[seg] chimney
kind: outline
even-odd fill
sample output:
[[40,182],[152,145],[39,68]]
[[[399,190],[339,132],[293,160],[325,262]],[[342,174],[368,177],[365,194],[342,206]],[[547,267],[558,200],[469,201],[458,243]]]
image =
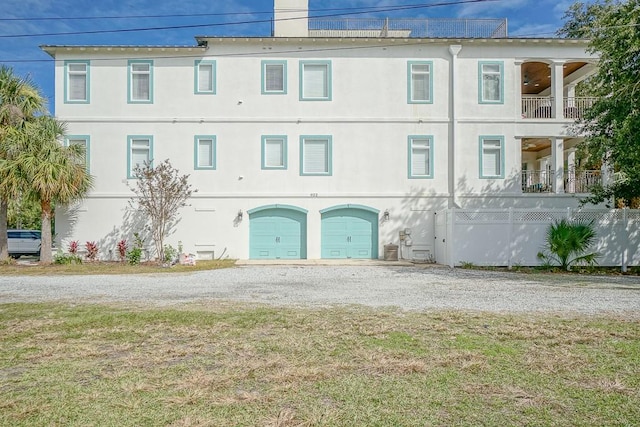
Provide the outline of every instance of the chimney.
[[308,37],[308,0],[274,0],[274,37]]

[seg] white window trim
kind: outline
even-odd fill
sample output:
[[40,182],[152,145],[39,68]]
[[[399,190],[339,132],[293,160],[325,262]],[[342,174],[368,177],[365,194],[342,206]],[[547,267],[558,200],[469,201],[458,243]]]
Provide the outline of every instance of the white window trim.
[[[261,63],[261,94],[266,95],[278,95],[287,94],[287,61],[282,60],[263,60]],[[277,65],[282,66],[282,90],[269,90],[267,87],[267,67]]]
[[[287,161],[288,154],[287,153],[287,135],[263,135],[261,139],[261,170],[285,170],[288,168]],[[279,140],[281,143],[282,165],[276,166],[272,166],[267,164],[268,155],[267,150],[267,142],[270,140]]]
[[[216,61],[212,60],[194,60],[194,94],[204,94],[215,95],[217,91],[216,83],[217,81],[217,66]],[[211,82],[210,80],[211,89],[207,90],[202,90],[200,87],[200,65],[206,65],[211,66]]]
[[[408,138],[408,179],[432,179],[434,176],[434,159],[433,140],[433,136],[429,135],[410,135]],[[417,141],[427,141],[428,163],[427,162],[428,173],[423,175],[415,174],[413,168],[413,161],[414,143]]]
[[[407,64],[407,92],[407,102],[410,104],[433,104],[433,61],[409,61]],[[427,100],[418,100],[414,99],[413,94],[413,75],[428,75],[429,79],[428,84],[429,95]],[[418,71],[414,71],[414,65],[426,65],[430,68],[428,72]]]
[[[479,136],[479,170],[481,179],[503,179],[505,175],[505,151],[504,136],[497,136],[494,135],[490,136]],[[488,141],[498,141],[499,143],[498,147],[499,153],[499,161],[498,165],[499,169],[498,174],[493,174],[487,173],[484,169],[485,143]]]
[[[311,61],[300,61],[299,66],[299,80],[300,101],[332,101],[332,65],[331,61],[309,60]],[[324,66],[326,70],[325,78],[326,90],[326,94],[323,96],[315,97],[307,96],[304,91],[305,83],[305,66]]]
[[[128,60],[128,103],[133,104],[152,104],[154,101],[154,86],[153,82],[154,68],[154,60]],[[137,74],[148,74],[149,78],[149,89],[148,87],[149,95],[148,99],[136,99],[133,97],[134,87],[134,81],[133,76]],[[133,71],[133,65],[145,64],[149,66],[149,70],[145,72],[137,71]]]
[[[504,104],[504,62],[500,61],[480,61],[478,64],[478,88],[479,92],[478,95],[480,104]],[[498,99],[485,99],[484,94],[484,78],[485,74],[490,75],[499,75],[499,87],[500,95]],[[486,65],[499,65],[499,72],[485,72],[483,67]]]
[[[64,62],[65,71],[64,80],[64,103],[86,104],[90,103],[90,60],[68,60]],[[70,95],[71,87],[71,75],[85,75],[85,98],[81,99],[72,99]],[[85,71],[71,71],[69,66],[80,64],[85,65]]]
[[148,158],[149,166],[153,168],[153,136],[149,135],[127,135],[127,179],[135,179],[133,172],[135,165],[132,164],[133,158],[133,142],[137,140],[148,140]]
[[[332,136],[328,135],[300,135],[300,176],[332,176]],[[326,141],[326,170],[323,172],[309,172],[305,171],[305,146],[307,141],[317,140]]]
[[[195,135],[194,138],[194,170],[216,170],[217,166],[217,139],[215,135]],[[200,141],[211,141],[212,146],[211,149],[211,165],[205,166],[200,166],[200,159],[199,155],[200,149]]]

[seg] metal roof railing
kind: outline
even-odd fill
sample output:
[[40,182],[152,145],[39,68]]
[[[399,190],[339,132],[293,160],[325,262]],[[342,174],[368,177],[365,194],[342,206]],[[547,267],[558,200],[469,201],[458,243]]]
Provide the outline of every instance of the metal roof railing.
[[364,18],[353,18],[341,19],[316,17],[309,19],[309,36],[314,37],[382,37],[405,38],[507,38],[507,19],[458,19],[436,18],[414,19]]

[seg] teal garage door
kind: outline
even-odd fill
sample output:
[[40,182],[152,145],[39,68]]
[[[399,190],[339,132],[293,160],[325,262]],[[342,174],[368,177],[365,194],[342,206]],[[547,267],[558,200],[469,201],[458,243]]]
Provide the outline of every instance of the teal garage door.
[[280,205],[271,205],[248,211],[250,222],[250,259],[306,259],[306,223],[307,211],[299,208]]
[[321,257],[329,259],[342,259],[346,258],[363,259],[378,259],[378,211],[371,208],[355,205],[343,205],[321,211]]

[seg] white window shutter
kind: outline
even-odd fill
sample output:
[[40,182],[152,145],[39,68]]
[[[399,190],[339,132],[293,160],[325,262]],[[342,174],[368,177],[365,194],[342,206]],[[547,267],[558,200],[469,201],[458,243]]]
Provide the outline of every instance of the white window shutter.
[[430,164],[429,157],[429,140],[416,140],[412,142],[412,160],[411,164],[413,176],[428,176],[430,172],[429,169]]
[[501,175],[501,145],[500,141],[496,140],[484,140],[483,143],[483,175],[488,176],[497,176]]
[[199,64],[198,69],[198,90],[202,92],[213,92],[213,64]]
[[198,141],[198,167],[213,167],[213,141],[209,139],[202,139]]
[[76,64],[68,64],[68,82],[69,86],[68,91],[68,96],[69,100],[87,100],[87,95],[86,91],[87,85],[87,65],[82,63]]
[[305,98],[324,98],[328,97],[328,75],[327,77],[328,71],[327,65],[323,64],[305,64],[303,71],[304,76],[303,79],[303,93]]
[[426,64],[414,64],[412,67],[412,100],[417,101],[428,101],[430,98],[430,66]]
[[304,173],[311,174],[323,174],[329,172],[328,167],[329,162],[328,155],[328,141],[325,140],[307,139],[304,142]]
[[86,100],[86,75],[69,75],[69,100]]
[[280,139],[267,139],[265,142],[265,167],[284,167],[283,150],[283,141]]
[[150,64],[134,64],[131,65],[132,81],[132,100],[150,100]]
[[150,163],[150,144],[149,140],[143,139],[137,140],[131,140],[131,167],[132,171],[137,166],[144,167],[146,163]]

